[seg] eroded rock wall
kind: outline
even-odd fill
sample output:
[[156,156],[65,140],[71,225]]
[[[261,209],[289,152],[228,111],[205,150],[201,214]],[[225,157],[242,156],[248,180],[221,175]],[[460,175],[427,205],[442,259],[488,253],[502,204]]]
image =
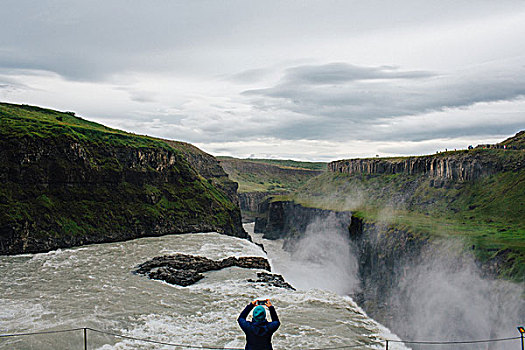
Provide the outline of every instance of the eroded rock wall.
[[371,175],[380,174],[422,174],[444,180],[461,181],[471,181],[503,171],[510,170],[515,170],[523,168],[524,164],[506,163],[501,158],[485,156],[482,152],[466,151],[449,154],[401,158],[353,159],[335,161],[328,164],[328,171],[350,174],[367,174]]
[[48,251],[54,249],[92,243],[109,242],[142,237],[175,233],[215,231],[240,237],[248,237],[242,226],[236,191],[237,184],[229,180],[217,161],[209,155],[192,152],[181,152],[168,146],[150,147],[127,147],[93,143],[62,135],[52,138],[41,138],[35,135],[19,138],[12,138],[3,134],[0,150],[0,181],[2,188],[0,199],[2,210],[0,214],[0,254],[10,254]]
[[227,196],[229,200],[239,206],[238,188],[238,184],[230,179],[225,171],[217,159],[211,155],[190,144],[178,141],[166,140],[165,141],[176,149],[182,152],[191,166],[201,175],[216,187],[222,190]]
[[259,204],[268,196],[271,195],[269,192],[242,192],[238,194],[240,207],[242,211],[253,212],[257,212]]
[[268,239],[291,238],[291,239],[300,237],[306,230],[307,226],[316,220],[325,220],[330,217],[343,225],[342,229],[345,230],[345,226],[350,225],[351,212],[345,211],[334,211],[308,207],[304,207],[291,201],[273,201],[270,198],[259,205],[261,216],[256,219],[254,231],[258,233],[264,233],[263,237]]

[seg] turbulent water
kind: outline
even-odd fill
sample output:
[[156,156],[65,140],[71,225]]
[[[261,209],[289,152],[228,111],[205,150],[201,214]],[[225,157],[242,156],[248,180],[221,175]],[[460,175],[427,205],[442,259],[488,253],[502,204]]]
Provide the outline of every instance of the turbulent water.
[[[384,339],[397,339],[390,331],[368,317],[351,299],[340,295],[342,286],[338,283],[344,276],[326,275],[330,265],[323,268],[308,256],[291,256],[282,250],[278,242],[264,242],[272,268],[298,287],[298,292],[249,282],[248,279],[256,279],[256,270],[232,268],[206,273],[204,279],[189,287],[174,286],[131,273],[135,266],[155,256],[180,252],[218,259],[234,256],[267,256],[258,246],[245,240],[212,233],[203,233],[146,238],[117,243],[94,245],[54,251],[50,253],[0,257],[0,334],[32,332],[88,327],[138,338],[146,338],[162,342],[210,347],[244,348],[244,336],[236,322],[237,315],[249,301],[259,297],[271,297],[283,324],[274,336],[274,349],[305,349],[354,345],[361,349],[384,349]],[[59,334],[0,338],[0,349],[83,349],[82,330]],[[144,343],[88,331],[88,349],[175,349],[171,346]],[[390,349],[407,349],[400,344],[390,344]],[[253,230],[253,226],[247,225],[248,231]]]

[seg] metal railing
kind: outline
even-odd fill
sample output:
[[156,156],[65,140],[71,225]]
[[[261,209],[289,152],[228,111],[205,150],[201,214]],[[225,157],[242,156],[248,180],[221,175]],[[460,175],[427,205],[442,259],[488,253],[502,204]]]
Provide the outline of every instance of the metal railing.
[[[53,334],[82,331],[83,335],[83,342],[84,350],[88,350],[88,331],[124,339],[148,343],[190,349],[221,350],[244,350],[244,348],[228,348],[216,346],[212,347],[183,344],[178,344],[128,336],[113,332],[104,331],[88,327],[76,328],[61,330],[6,334],[0,334],[0,338],[16,337],[20,337],[45,334]],[[342,345],[334,347],[312,348],[303,350],[325,350],[348,349],[372,345],[384,345],[386,350],[388,350],[391,343],[398,343],[420,345],[450,345],[469,344],[490,343],[508,341],[521,339],[521,349],[524,350],[524,334],[520,329],[521,336],[503,338],[479,340],[459,341],[417,341],[395,340],[386,339],[381,341],[375,341],[367,343]]]

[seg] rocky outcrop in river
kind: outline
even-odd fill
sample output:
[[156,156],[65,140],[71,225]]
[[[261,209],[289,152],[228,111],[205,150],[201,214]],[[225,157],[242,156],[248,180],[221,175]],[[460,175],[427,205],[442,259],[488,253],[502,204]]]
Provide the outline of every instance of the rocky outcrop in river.
[[258,272],[257,275],[258,279],[256,280],[249,279],[248,282],[259,283],[260,283],[276,287],[283,288],[291,290],[297,290],[287,282],[285,281],[283,276],[277,274],[273,274],[262,272]]
[[[217,261],[200,256],[196,256],[184,254],[176,254],[157,257],[140,264],[135,271],[136,273],[148,276],[150,279],[161,280],[171,284],[183,286],[188,286],[193,284],[204,278],[203,272],[213,271],[235,266],[243,268],[258,269],[272,271],[268,260],[262,257],[231,257]],[[291,289],[295,289],[286,282],[282,276],[274,274],[259,272],[257,280],[248,280],[249,282],[266,284],[282,288]]]

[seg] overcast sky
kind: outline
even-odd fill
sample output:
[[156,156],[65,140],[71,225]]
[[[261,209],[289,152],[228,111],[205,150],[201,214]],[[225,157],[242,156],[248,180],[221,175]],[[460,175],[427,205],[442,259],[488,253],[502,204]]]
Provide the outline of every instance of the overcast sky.
[[128,131],[190,142],[214,155],[283,158],[323,161],[354,157],[426,154],[445,149],[465,148],[470,144],[499,142],[525,128],[525,1],[489,0],[318,1],[136,0],[75,1],[71,0],[0,0],[0,101],[22,103],[75,112],[85,118]]

